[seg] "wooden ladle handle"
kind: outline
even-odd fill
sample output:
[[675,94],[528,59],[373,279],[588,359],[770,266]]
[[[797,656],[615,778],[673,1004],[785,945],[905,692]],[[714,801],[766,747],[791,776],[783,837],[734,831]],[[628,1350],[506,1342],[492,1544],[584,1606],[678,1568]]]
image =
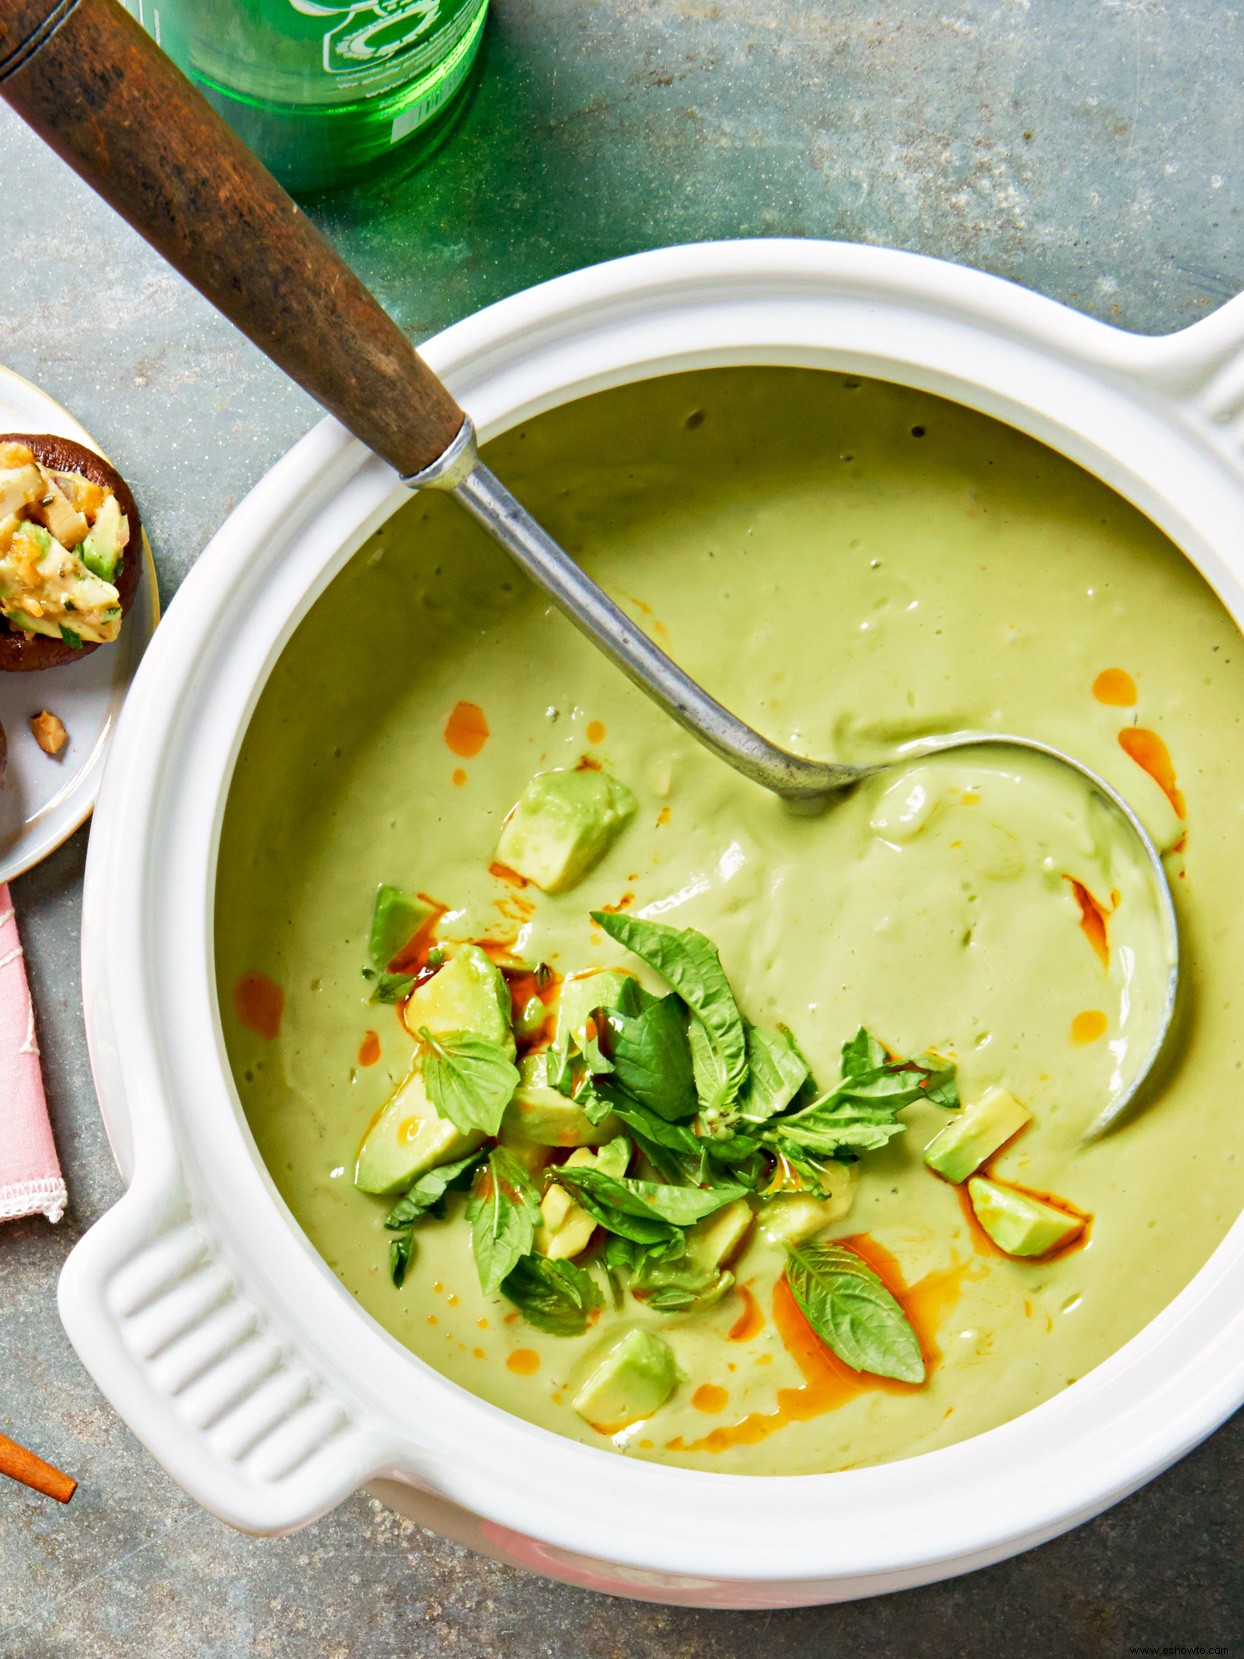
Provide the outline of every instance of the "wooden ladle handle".
[[271,358],[362,440],[406,476],[439,459],[463,426],[463,411],[390,318],[275,180],[117,0],[0,0],[0,93],[46,142],[179,272]]

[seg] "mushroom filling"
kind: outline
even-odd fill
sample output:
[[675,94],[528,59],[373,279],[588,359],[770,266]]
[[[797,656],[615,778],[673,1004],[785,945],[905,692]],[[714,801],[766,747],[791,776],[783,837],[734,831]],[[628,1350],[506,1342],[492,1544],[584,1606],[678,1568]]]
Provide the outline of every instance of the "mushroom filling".
[[0,614],[13,630],[57,638],[72,646],[111,642],[118,637],[122,615],[120,596],[114,582],[130,537],[130,526],[113,491],[80,475],[48,469],[21,442],[0,443]]

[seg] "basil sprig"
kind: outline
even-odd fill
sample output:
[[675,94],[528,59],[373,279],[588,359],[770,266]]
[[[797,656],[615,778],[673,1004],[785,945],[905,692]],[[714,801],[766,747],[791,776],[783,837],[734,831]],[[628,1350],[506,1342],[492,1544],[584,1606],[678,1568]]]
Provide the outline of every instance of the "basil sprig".
[[[896,1114],[919,1099],[934,1098],[937,1104],[949,1107],[960,1104],[952,1065],[931,1055],[908,1061],[887,1059],[881,1045],[862,1028],[843,1048],[843,1078],[834,1088],[807,1105],[769,1120],[759,1137],[787,1154],[834,1158],[846,1153],[848,1158],[880,1148],[904,1129]],[[936,1086],[936,1094],[930,1094],[930,1083]]]
[[898,1302],[860,1256],[845,1246],[808,1241],[790,1248],[785,1275],[793,1297],[816,1334],[852,1369],[916,1384],[925,1381],[926,1368],[918,1339]]
[[423,1081],[433,1108],[464,1134],[475,1132],[496,1136],[506,1107],[520,1081],[519,1072],[501,1046],[464,1031],[434,1035],[424,1026],[418,1033],[425,1046],[422,1062]]

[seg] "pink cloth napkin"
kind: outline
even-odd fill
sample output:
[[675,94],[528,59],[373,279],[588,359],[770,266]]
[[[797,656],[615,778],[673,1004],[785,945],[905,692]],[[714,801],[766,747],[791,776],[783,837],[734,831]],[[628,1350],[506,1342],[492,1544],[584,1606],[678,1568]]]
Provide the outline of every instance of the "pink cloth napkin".
[[8,886],[0,883],[0,1221],[41,1213],[54,1223],[61,1218],[68,1199],[52,1135],[46,1107],[33,1010],[17,926]]

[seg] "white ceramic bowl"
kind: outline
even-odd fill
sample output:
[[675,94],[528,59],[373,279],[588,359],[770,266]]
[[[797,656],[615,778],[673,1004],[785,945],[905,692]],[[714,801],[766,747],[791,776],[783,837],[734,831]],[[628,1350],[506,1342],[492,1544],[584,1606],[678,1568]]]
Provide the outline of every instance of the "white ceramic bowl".
[[[1062,1532],[1130,1492],[1202,1439],[1244,1400],[1244,1222],[1239,1222],[1190,1286],[1130,1344],[1065,1392],[1015,1421],[960,1445],[879,1467],[820,1476],[747,1478],[658,1466],[563,1440],[479,1401],[412,1356],[361,1310],[299,1232],[259,1159],[230,1077],[217,1010],[212,961],[213,882],[224,802],[240,740],[270,668],[306,609],[370,532],[405,498],[392,472],[327,420],[284,458],[231,516],[185,583],[147,655],[118,726],[91,837],[83,937],[86,1014],[96,1083],[128,1192],[72,1252],[60,1285],[61,1316],[83,1360],[117,1410],[183,1487],[218,1516],[258,1534],[301,1527],[364,1484],[423,1523],[492,1555],[575,1583],[649,1599],[745,1608],[833,1601],[917,1584],[990,1563]],[[430,341],[426,354],[488,437],[542,410],[600,388],[677,370],[746,362],[831,367],[913,384],[1004,419],[1080,462],[1139,506],[1176,540],[1244,622],[1244,298],[1168,339],[1131,337],[991,277],[906,254],[806,241],[751,241],[656,251],[567,276],[489,308]]]

